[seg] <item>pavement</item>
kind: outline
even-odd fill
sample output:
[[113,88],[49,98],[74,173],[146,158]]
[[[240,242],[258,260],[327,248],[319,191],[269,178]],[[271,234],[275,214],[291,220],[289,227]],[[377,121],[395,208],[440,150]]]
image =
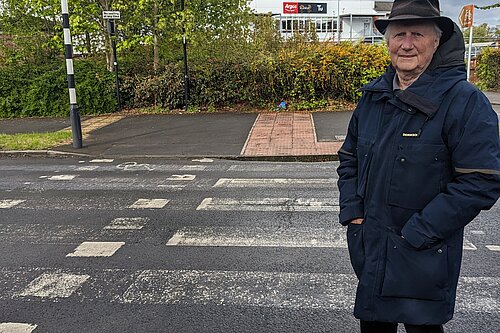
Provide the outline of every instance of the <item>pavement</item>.
[[[296,159],[300,160],[335,159],[343,141],[352,112],[305,112],[295,113],[282,111],[271,113],[227,113],[139,115],[115,114],[91,117],[82,117],[83,148],[77,149],[72,147],[71,143],[57,147],[47,151],[25,152],[0,151],[4,154],[65,154],[84,155],[105,158],[127,157],[194,158],[198,157],[256,159]],[[50,132],[70,128],[70,122],[69,118],[37,118],[0,120],[0,132],[4,134]],[[485,92],[496,112],[500,114],[500,93]]]

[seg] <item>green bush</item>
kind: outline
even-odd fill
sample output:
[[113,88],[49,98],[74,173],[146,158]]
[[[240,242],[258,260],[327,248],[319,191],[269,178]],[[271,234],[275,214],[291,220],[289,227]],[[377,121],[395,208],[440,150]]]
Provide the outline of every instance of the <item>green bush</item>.
[[[64,116],[69,115],[69,99],[65,61],[59,61],[43,65],[26,64],[0,68],[0,118],[58,116]],[[81,115],[107,113],[115,111],[116,107],[116,100],[114,94],[114,75],[106,71],[105,66],[90,60],[78,60],[74,61],[77,101]]]
[[[390,60],[384,45],[342,43],[338,44],[328,43],[309,43],[299,42],[286,44],[275,54],[269,54],[254,60],[214,59],[207,61],[190,61],[189,77],[190,81],[190,103],[201,107],[228,106],[242,103],[261,107],[284,100],[293,101],[316,101],[339,100],[356,101],[360,96],[359,88],[384,72]],[[124,79],[128,105],[132,107],[144,107],[159,106],[173,109],[183,105],[183,69],[182,62],[166,66],[157,75],[128,76]]]
[[478,57],[477,62],[477,75],[479,80],[478,84],[481,89],[488,90],[493,90],[500,91],[500,49],[496,48],[484,48]]

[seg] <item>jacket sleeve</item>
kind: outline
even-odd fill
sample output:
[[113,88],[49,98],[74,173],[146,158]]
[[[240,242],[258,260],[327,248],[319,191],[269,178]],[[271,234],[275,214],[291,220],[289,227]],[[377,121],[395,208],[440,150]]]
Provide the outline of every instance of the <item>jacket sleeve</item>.
[[461,108],[464,112],[453,112],[445,124],[444,132],[451,157],[454,174],[453,180],[447,184],[446,189],[432,200],[428,204],[422,211],[413,215],[407,222],[401,232],[404,238],[416,248],[429,246],[439,240],[446,239],[456,231],[464,227],[478,215],[481,210],[488,209],[494,205],[500,195],[500,152],[498,118],[485,96],[478,91],[474,91],[467,100],[453,103],[455,111]]
[[340,207],[339,222],[343,225],[347,225],[352,219],[364,217],[364,210],[363,199],[357,195],[358,179],[358,165],[357,148],[358,118],[359,106],[362,105],[364,98],[362,98],[358,104],[358,108],[354,112],[349,124],[348,131],[344,142],[338,153],[340,162],[337,172],[339,176],[338,185],[340,196],[339,203]]

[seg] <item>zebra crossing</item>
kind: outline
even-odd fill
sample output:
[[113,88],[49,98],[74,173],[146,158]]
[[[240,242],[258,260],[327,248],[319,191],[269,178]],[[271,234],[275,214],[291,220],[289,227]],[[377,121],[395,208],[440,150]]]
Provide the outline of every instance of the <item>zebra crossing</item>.
[[[157,305],[195,305],[259,307],[273,309],[353,311],[356,277],[349,271],[297,271],[286,266],[276,270],[228,268],[150,267],[143,269],[124,267],[102,267],[113,258],[134,258],[132,253],[140,247],[146,254],[148,242],[137,245],[137,239],[147,235],[164,239],[150,251],[190,250],[211,257],[217,248],[232,251],[263,251],[268,248],[283,251],[329,251],[343,258],[344,263],[348,263],[345,229],[335,222],[338,210],[338,194],[336,190],[335,163],[307,165],[296,164],[292,173],[288,164],[272,164],[216,163],[208,158],[185,164],[159,164],[98,160],[48,166],[26,165],[21,175],[13,166],[0,165],[0,171],[8,174],[8,179],[0,181],[0,239],[4,243],[54,246],[60,262],[70,261],[74,267],[46,266],[0,266],[0,300],[56,302],[67,299],[80,303],[95,300],[112,304]],[[500,314],[500,278],[496,276],[465,276],[460,278],[457,305],[457,312]],[[474,240],[488,235],[487,231],[474,229],[466,233],[463,251],[497,255],[500,246],[494,242],[477,244]],[[3,322],[0,315],[0,332],[37,332],[38,322]],[[99,223],[65,223],[65,216],[86,211],[101,212]],[[5,217],[34,216],[39,209],[57,213],[56,222],[13,220]],[[175,211],[194,218],[192,223],[166,224]],[[286,218],[305,215],[306,222],[292,223]],[[326,176],[308,178],[311,169]],[[242,218],[256,215],[261,218],[246,223]],[[82,194],[89,190],[97,191],[98,197]],[[269,221],[273,216],[283,220],[278,223]],[[136,196],[130,193],[139,190]]]

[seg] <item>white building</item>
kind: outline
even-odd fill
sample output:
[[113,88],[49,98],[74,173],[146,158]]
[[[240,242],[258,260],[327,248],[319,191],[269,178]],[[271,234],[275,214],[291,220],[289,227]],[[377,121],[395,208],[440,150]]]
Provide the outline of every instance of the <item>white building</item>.
[[347,0],[303,0],[299,1],[273,0],[253,0],[248,3],[255,13],[273,15],[279,22],[280,32],[285,39],[295,32],[304,32],[315,30],[320,41],[371,40],[380,40],[381,36],[374,26],[374,21],[379,18],[388,16],[391,9],[393,1]]

